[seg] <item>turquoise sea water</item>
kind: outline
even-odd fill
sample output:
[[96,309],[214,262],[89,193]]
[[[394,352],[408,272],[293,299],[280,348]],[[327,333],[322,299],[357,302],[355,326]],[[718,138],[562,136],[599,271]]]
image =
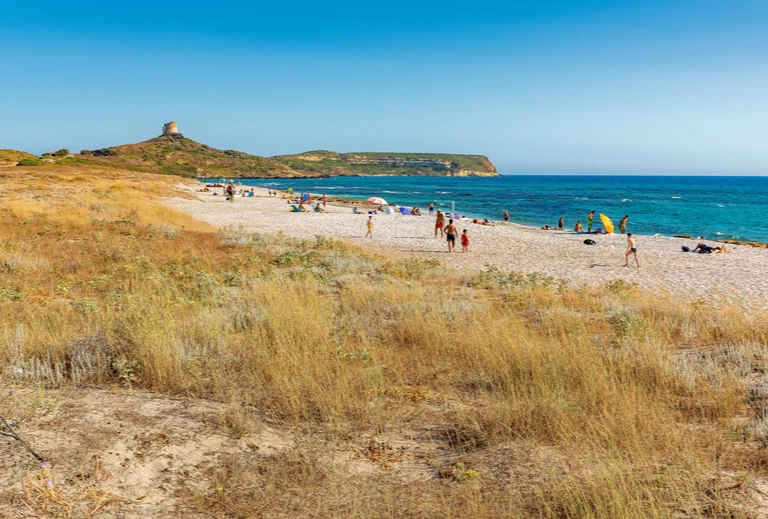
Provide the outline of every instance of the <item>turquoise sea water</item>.
[[572,228],[578,219],[586,228],[586,214],[591,210],[608,215],[616,224],[625,214],[629,216],[629,230],[638,234],[661,235],[689,234],[695,237],[702,235],[710,239],[736,239],[768,242],[768,222],[765,217],[768,206],[768,177],[664,177],[616,176],[504,176],[491,178],[412,177],[336,177],[324,179],[290,180],[243,180],[242,184],[299,191],[363,199],[376,195],[398,205],[426,208],[431,201],[441,208],[450,209],[452,201],[460,215],[500,220],[505,209],[509,211],[511,221],[539,227],[545,224],[555,226],[559,217],[564,216],[566,228]]

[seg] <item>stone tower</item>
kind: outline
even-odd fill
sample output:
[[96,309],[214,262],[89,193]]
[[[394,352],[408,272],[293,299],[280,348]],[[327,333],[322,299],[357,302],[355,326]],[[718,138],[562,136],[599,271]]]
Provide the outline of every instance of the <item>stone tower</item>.
[[163,130],[162,134],[163,136],[167,136],[177,134],[179,133],[177,125],[175,121],[170,122],[163,125]]

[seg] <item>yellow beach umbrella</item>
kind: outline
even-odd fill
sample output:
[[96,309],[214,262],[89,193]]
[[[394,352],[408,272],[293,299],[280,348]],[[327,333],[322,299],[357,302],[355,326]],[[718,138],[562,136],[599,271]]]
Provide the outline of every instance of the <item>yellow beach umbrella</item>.
[[603,214],[600,214],[600,218],[603,225],[607,234],[609,234],[614,232],[614,225],[610,218]]

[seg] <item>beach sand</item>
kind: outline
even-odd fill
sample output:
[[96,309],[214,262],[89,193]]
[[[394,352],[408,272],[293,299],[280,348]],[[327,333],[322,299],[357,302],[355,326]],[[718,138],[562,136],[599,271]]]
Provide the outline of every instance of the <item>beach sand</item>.
[[[589,235],[543,230],[502,222],[493,227],[482,226],[465,219],[456,222],[460,232],[466,228],[470,238],[470,253],[462,253],[460,243],[455,254],[448,253],[445,239],[434,239],[434,217],[376,214],[372,239],[365,239],[367,214],[352,214],[350,206],[328,204],[326,213],[291,213],[285,200],[278,197],[267,197],[267,189],[256,189],[254,197],[237,197],[234,203],[227,202],[223,196],[214,196],[210,193],[197,193],[195,199],[171,198],[169,205],[218,227],[240,227],[247,232],[280,233],[305,239],[321,235],[370,247],[408,254],[421,258],[436,258],[446,267],[462,271],[477,271],[492,266],[504,271],[535,272],[580,284],[595,284],[620,279],[651,289],[690,296],[691,300],[725,297],[730,300],[765,306],[768,302],[768,250],[736,245],[729,254],[696,254],[681,252],[681,246],[696,247],[697,240],[655,236],[636,235],[640,269],[631,258],[630,267],[623,267],[626,237],[621,235]],[[582,243],[587,238],[593,238],[598,244],[592,247]]]

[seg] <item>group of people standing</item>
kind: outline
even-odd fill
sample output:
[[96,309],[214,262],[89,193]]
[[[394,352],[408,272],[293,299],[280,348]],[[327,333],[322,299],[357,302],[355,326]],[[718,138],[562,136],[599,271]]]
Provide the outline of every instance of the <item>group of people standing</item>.
[[[455,244],[458,233],[458,229],[454,222],[453,218],[448,218],[448,225],[445,225],[445,214],[439,208],[436,215],[436,219],[434,237],[437,238],[439,233],[441,238],[446,237],[449,252],[455,252]],[[466,228],[462,233],[461,238],[462,252],[468,252],[469,248],[469,238]],[[430,212],[434,205],[430,203]]]
[[[594,225],[594,220],[596,211],[592,210],[587,214],[587,229],[585,231],[580,220],[576,222],[573,230],[577,232],[582,232],[593,233],[592,229]],[[628,215],[625,215],[619,222],[618,226],[620,234],[627,234]],[[541,229],[545,230],[564,230],[564,217],[560,216],[557,227],[553,227],[546,225]]]

